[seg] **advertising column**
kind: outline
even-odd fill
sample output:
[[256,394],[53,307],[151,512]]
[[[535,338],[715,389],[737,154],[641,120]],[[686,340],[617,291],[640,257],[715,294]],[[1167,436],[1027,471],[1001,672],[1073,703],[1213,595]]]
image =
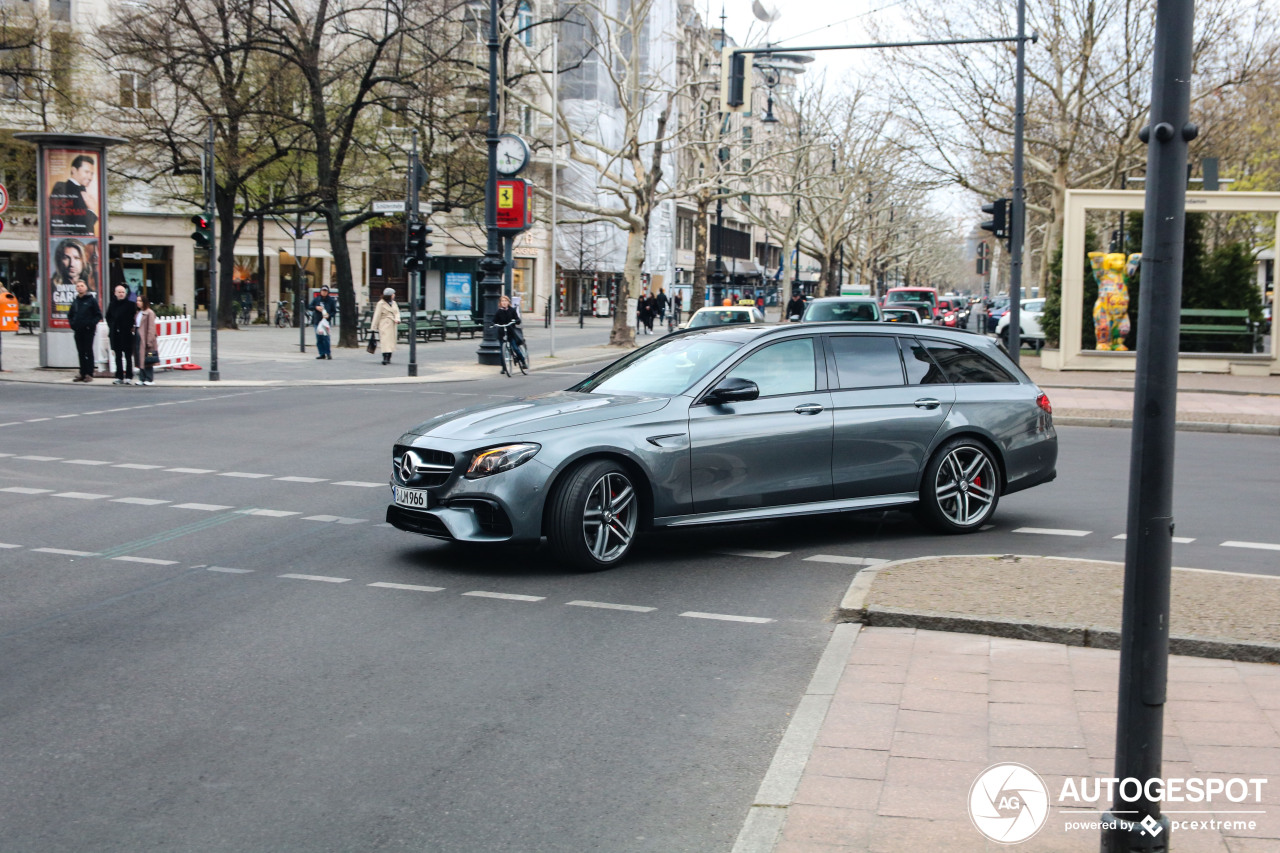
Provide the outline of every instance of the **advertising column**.
[[27,133],[14,136],[37,144],[38,197],[40,230],[40,272],[37,291],[41,314],[40,366],[46,368],[73,368],[79,363],[68,315],[81,283],[95,295],[104,312],[106,307],[107,231],[106,147],[124,141],[113,137],[79,134]]

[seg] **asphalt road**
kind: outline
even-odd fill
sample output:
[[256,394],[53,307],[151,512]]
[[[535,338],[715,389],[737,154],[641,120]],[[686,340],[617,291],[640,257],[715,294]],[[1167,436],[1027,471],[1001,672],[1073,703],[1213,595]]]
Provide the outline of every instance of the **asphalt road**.
[[[826,517],[648,537],[627,565],[602,574],[566,573],[538,552],[459,549],[382,526],[390,443],[414,420],[472,402],[568,385],[586,367],[514,379],[427,386],[229,389],[3,387],[0,394],[0,544],[0,597],[0,850],[5,851],[727,851],[831,631],[830,617],[861,559],[1002,551],[1122,559],[1128,432],[1064,428],[1058,481],[1003,500],[993,529],[968,537],[933,537],[904,514]],[[1179,566],[1276,573],[1276,552],[1219,543],[1280,541],[1268,500],[1280,454],[1274,439],[1210,434],[1178,435],[1178,534],[1196,539],[1174,550]]]

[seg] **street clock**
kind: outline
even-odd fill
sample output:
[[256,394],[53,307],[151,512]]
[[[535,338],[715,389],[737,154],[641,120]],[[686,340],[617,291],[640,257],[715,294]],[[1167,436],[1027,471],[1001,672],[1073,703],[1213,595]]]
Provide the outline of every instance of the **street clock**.
[[496,154],[496,169],[501,175],[513,176],[521,172],[527,165],[530,158],[530,152],[528,146],[522,138],[513,134],[504,134],[498,138]]

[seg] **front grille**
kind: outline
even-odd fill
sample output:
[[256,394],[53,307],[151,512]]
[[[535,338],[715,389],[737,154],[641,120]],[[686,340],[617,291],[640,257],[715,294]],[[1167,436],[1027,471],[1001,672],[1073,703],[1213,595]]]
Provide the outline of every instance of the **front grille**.
[[[429,448],[396,446],[393,452],[393,480],[404,485],[428,488],[443,486],[452,475],[456,461],[454,455],[448,452]],[[402,476],[401,463],[404,453],[411,450],[419,460],[417,474],[407,478]]]

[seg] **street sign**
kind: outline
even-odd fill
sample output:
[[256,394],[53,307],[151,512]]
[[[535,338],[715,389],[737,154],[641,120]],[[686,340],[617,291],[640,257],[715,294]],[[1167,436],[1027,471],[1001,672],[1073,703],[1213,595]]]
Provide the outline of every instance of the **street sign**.
[[0,185],[0,214],[6,212],[9,201],[7,190],[2,183]]
[[509,232],[519,232],[527,230],[532,224],[532,215],[527,182],[522,179],[496,181],[495,227],[499,230]]
[[[405,213],[408,208],[408,202],[405,200],[392,200],[390,201],[375,201],[371,203],[371,210],[375,213]],[[423,214],[429,214],[432,212],[430,203],[426,202],[419,202],[419,212]]]
[[294,243],[294,250],[293,254],[295,258],[310,258],[310,239],[296,239]]

